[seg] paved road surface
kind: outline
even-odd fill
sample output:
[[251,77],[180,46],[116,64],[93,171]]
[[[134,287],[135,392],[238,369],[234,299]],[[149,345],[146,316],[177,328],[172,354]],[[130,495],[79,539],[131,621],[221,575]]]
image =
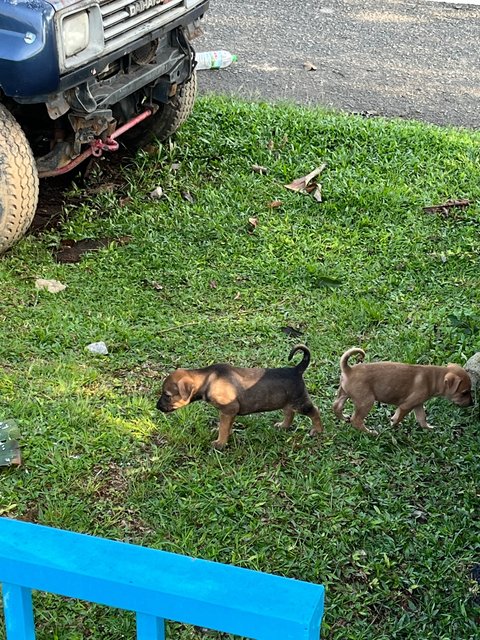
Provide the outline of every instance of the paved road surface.
[[[416,119],[441,124],[449,124],[480,128],[480,2],[469,4],[462,0],[458,2],[375,0],[211,0],[209,13],[204,21],[204,35],[195,42],[196,50],[227,49],[238,55],[240,62],[222,71],[199,71],[200,91],[233,94],[247,99],[288,100],[304,104],[319,104],[344,110],[360,112],[371,111],[382,115]],[[317,71],[305,71],[304,62],[315,64]]]

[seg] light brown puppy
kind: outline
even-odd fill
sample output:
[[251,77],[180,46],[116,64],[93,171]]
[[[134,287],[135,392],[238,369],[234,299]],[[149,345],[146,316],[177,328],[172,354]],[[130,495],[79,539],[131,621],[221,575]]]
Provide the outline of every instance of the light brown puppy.
[[291,426],[295,412],[307,415],[312,421],[311,436],[320,433],[323,429],[318,409],[312,404],[303,379],[303,374],[310,361],[310,351],[303,345],[296,345],[289,354],[289,361],[297,351],[302,351],[304,355],[300,363],[293,367],[273,368],[244,368],[234,367],[228,364],[216,364],[200,369],[179,369],[168,375],[163,384],[162,393],[157,403],[157,407],[160,411],[168,413],[197,400],[203,400],[213,405],[220,410],[219,434],[217,439],[211,444],[218,449],[223,449],[227,443],[236,416],[274,410],[283,409],[284,415],[283,421],[275,426],[286,429]]
[[[375,401],[395,405],[397,409],[391,420],[392,425],[398,425],[408,413],[413,410],[417,421],[423,428],[434,428],[427,423],[423,402],[435,396],[443,396],[460,406],[468,406],[472,404],[471,381],[466,371],[458,365],[450,363],[446,366],[414,365],[392,362],[361,363],[352,367],[347,363],[352,354],[358,354],[362,361],[365,355],[363,349],[353,348],[345,352],[340,359],[341,379],[333,409],[337,417],[351,422],[354,427],[369,434],[377,435],[377,431],[366,428],[364,421]],[[352,399],[355,409],[351,418],[342,413],[347,398]]]

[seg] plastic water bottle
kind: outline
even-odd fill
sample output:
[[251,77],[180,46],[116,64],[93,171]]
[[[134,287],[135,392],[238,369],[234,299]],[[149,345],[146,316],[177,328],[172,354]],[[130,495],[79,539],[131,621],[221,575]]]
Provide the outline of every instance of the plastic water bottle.
[[214,50],[216,51],[198,52],[195,53],[195,58],[197,62],[196,69],[200,70],[211,69],[218,69],[227,67],[237,60],[237,56],[225,50]]

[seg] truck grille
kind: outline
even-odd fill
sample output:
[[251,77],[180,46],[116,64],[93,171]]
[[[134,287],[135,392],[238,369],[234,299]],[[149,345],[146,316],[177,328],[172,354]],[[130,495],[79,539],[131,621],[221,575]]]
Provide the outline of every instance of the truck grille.
[[[172,21],[186,13],[185,0],[108,0],[100,5],[103,22],[105,42],[105,53],[109,53],[118,49],[164,25]],[[189,6],[194,3],[188,2]]]

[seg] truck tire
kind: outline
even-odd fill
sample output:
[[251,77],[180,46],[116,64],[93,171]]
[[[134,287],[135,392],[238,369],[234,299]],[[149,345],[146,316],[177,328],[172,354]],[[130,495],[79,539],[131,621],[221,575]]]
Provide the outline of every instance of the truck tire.
[[38,176],[35,163],[31,149],[21,127],[6,108],[0,104],[0,255],[4,252],[27,231],[34,217],[38,201]]
[[127,148],[133,151],[147,147],[157,140],[163,141],[172,136],[185,121],[191,113],[194,106],[197,90],[197,77],[195,71],[188,81],[180,88],[175,96],[167,104],[159,103],[159,109],[155,114],[133,128],[122,136],[121,140],[124,142]]

